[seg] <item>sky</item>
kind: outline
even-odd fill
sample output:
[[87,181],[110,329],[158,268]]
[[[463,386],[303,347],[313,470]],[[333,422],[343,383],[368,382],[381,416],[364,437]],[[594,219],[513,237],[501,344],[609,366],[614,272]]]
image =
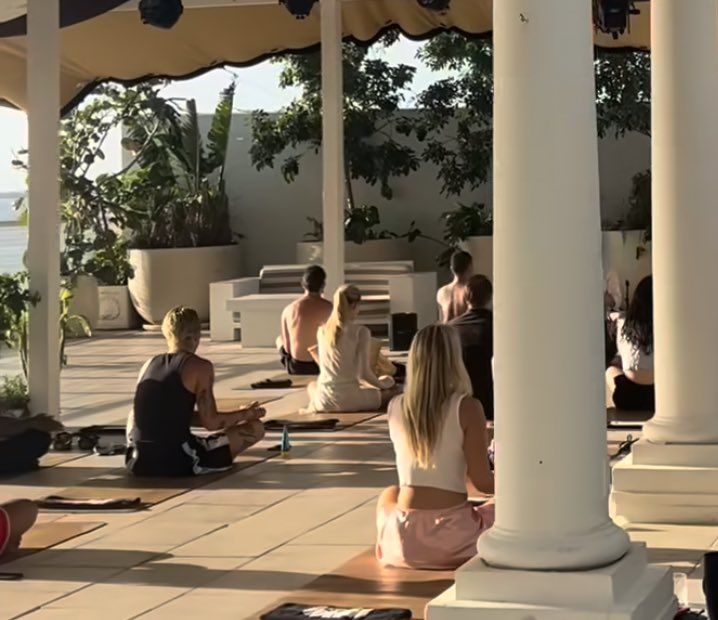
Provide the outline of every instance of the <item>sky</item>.
[[[268,62],[250,68],[212,71],[195,79],[173,83],[164,90],[164,96],[196,99],[199,112],[212,112],[222,89],[236,76],[238,87],[235,103],[237,111],[249,111],[257,109],[275,111],[290,102],[297,93],[292,89],[281,90],[277,84],[281,66]],[[15,153],[27,145],[27,122],[24,113],[0,107],[0,195],[6,192],[23,192],[25,182],[24,173],[13,169],[11,162]],[[445,77],[445,73],[433,72],[416,59],[416,53],[422,44],[403,39],[389,49],[373,52],[380,54],[390,62],[410,64],[418,68],[412,88],[413,93],[420,92],[435,80]],[[113,148],[108,150],[104,168],[113,170],[120,161],[120,149],[117,143]]]

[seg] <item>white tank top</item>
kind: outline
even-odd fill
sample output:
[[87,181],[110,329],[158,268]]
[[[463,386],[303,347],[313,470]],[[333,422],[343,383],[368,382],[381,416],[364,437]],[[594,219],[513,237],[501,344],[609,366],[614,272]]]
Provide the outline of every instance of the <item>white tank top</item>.
[[464,433],[460,423],[459,410],[463,396],[455,393],[447,403],[448,408],[443,429],[432,455],[432,464],[427,468],[420,467],[413,456],[402,418],[402,404],[403,396],[398,396],[391,401],[388,408],[388,418],[390,435],[394,448],[400,486],[430,487],[465,494],[467,490],[467,465],[463,447],[464,441]]

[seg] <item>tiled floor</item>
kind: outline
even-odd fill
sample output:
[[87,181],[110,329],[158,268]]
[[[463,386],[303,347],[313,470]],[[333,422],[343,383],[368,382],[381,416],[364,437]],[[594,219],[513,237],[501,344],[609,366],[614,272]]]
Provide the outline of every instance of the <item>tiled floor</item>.
[[[324,573],[332,570],[374,544],[374,502],[381,489],[394,481],[392,453],[382,417],[343,432],[295,436],[291,458],[271,460],[155,506],[151,511],[130,514],[46,516],[42,518],[106,522],[106,526],[46,551],[3,566],[2,570],[24,572],[22,582],[0,582],[0,620],[23,618],[45,620],[202,618],[229,619],[256,618],[259,610]],[[134,377],[145,358],[162,348],[158,335],[142,333],[97,338],[70,346],[70,366],[63,371],[63,409],[68,425],[122,422],[130,406]],[[701,603],[699,561],[704,550],[718,547],[718,527],[631,526],[631,538],[649,543],[652,560],[689,575],[687,591],[692,603]],[[0,500],[20,496],[38,497],[119,465],[121,458],[88,456],[51,469],[0,483]],[[265,350],[242,351],[234,344],[206,344],[202,350],[217,363],[219,396],[242,395],[234,389],[277,367],[273,353]],[[302,406],[305,396],[298,393],[268,406],[270,415]],[[0,359],[0,372],[11,370],[15,360]]]

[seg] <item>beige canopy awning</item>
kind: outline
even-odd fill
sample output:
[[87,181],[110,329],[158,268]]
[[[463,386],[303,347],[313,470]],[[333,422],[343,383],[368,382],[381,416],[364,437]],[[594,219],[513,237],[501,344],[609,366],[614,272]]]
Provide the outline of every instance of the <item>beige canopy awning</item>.
[[[70,107],[99,82],[104,80],[135,81],[154,76],[177,78],[192,76],[215,67],[225,65],[241,66],[256,63],[272,55],[286,51],[310,49],[321,41],[318,6],[306,20],[296,20],[282,5],[264,0],[237,0],[223,2],[199,0],[184,0],[184,15],[172,30],[162,30],[141,24],[136,0],[111,10],[118,0],[72,0],[75,14],[63,19],[61,66],[61,100],[64,107]],[[449,12],[441,14],[424,9],[414,0],[346,0],[343,5],[343,28],[345,37],[368,43],[388,28],[397,27],[410,38],[425,38],[442,29],[455,29],[474,35],[490,34],[492,24],[492,0],[452,0]],[[0,98],[9,104],[24,108],[26,104],[26,42],[24,36],[6,36],[0,39]],[[649,3],[640,3],[641,14],[632,19],[630,32],[616,40],[607,35],[597,34],[596,43],[601,46],[647,49],[649,44]],[[14,18],[14,25],[24,29],[22,12],[26,3],[22,0],[9,0],[0,4],[0,18]],[[82,5],[95,7],[83,16],[77,7]],[[10,31],[7,23],[0,23],[0,36]],[[102,5],[106,12],[93,17]]]

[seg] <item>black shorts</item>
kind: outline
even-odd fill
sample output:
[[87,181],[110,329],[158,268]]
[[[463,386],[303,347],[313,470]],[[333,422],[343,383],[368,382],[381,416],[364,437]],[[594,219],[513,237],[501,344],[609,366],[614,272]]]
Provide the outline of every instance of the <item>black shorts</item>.
[[615,389],[613,395],[613,401],[617,409],[628,411],[646,411],[650,412],[655,411],[655,392],[654,385],[647,385],[637,384],[624,375],[618,375],[615,379]]
[[126,467],[133,475],[144,476],[179,477],[209,474],[229,470],[233,464],[233,458],[228,439],[223,433],[204,437],[193,436],[180,444],[165,445],[155,442],[139,441],[133,446],[128,447],[126,455]]
[[281,361],[286,370],[289,375],[297,375],[318,376],[320,373],[320,367],[313,361],[302,361],[296,360],[289,355],[283,347],[280,350]]

